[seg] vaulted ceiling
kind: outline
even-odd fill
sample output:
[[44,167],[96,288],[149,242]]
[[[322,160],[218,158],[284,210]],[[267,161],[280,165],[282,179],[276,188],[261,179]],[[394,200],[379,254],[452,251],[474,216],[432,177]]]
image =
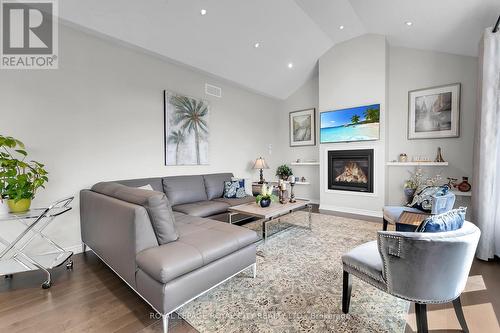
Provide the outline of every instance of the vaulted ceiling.
[[[60,0],[60,15],[63,20],[115,38],[231,81],[267,95],[284,99],[297,89],[314,73],[318,58],[335,44],[366,33],[386,34],[389,44],[475,56],[482,31],[493,24],[500,13],[500,0],[273,0],[150,0],[146,1],[116,0]],[[201,15],[201,9],[206,9],[206,15]]]

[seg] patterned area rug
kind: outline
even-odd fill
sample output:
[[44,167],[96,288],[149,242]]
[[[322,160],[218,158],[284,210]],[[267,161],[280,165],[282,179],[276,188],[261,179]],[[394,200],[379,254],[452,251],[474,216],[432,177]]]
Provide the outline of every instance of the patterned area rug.
[[[342,272],[341,255],[357,245],[376,239],[376,231],[381,229],[379,224],[320,214],[313,214],[312,231],[299,228],[289,229],[271,236],[265,244],[261,243],[258,248],[265,256],[257,256],[257,278],[252,280],[250,269],[242,273],[180,309],[177,313],[200,332],[366,332],[404,332],[406,316],[410,303],[391,296],[354,277],[350,310],[348,315],[342,314],[341,308],[342,286]],[[304,225],[306,212],[296,212],[295,214],[281,219],[281,223],[291,222]],[[259,220],[245,225],[255,230],[260,228]]]

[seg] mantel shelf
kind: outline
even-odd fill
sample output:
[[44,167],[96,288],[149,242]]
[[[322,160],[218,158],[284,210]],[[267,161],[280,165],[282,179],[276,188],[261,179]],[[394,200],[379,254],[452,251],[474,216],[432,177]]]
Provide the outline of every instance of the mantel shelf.
[[463,192],[455,190],[450,191],[455,194],[457,196],[471,197],[472,195],[473,194],[469,191],[470,192]]
[[319,166],[319,162],[291,162],[291,165],[298,166]]
[[386,165],[389,166],[407,166],[405,167],[412,166],[447,166],[450,164],[447,162],[435,162],[429,161],[427,162],[387,162]]

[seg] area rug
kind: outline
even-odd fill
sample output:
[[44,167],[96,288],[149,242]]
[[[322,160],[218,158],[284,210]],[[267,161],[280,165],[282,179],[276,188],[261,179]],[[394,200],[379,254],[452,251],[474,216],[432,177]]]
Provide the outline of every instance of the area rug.
[[[266,243],[259,244],[258,249],[264,256],[257,256],[257,276],[254,280],[251,276],[251,270],[245,271],[183,307],[177,313],[200,332],[290,332],[404,332],[406,316],[410,303],[391,296],[353,277],[351,305],[349,315],[344,315],[341,310],[342,286],[342,269],[341,256],[350,249],[367,241],[376,239],[376,232],[381,229],[379,224],[357,220],[320,214],[313,214],[312,231],[299,228],[292,228],[276,234],[269,238]],[[305,212],[297,212],[293,215],[282,218],[282,223],[295,223],[305,225]],[[246,226],[253,229],[259,229],[260,225],[258,220]]]

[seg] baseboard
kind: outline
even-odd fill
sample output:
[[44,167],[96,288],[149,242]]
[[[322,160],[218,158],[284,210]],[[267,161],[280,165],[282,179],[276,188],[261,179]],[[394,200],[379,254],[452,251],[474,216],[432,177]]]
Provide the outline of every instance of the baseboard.
[[337,212],[352,214],[365,216],[381,218],[383,217],[383,214],[381,210],[379,211],[368,210],[355,208],[347,207],[343,207],[331,205],[320,204],[320,208],[319,206],[320,211],[323,210]]

